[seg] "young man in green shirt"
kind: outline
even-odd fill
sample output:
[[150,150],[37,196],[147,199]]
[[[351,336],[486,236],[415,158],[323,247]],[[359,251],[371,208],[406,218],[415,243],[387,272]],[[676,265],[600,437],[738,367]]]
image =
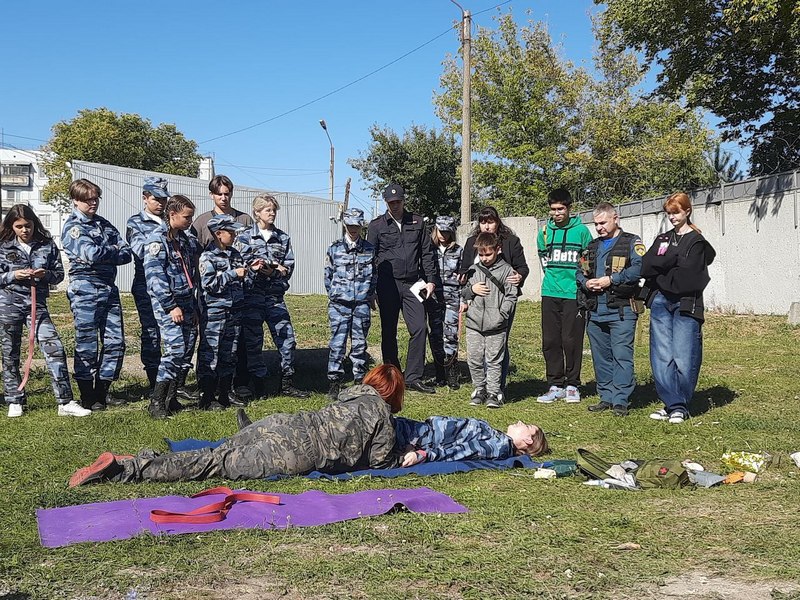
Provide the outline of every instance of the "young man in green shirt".
[[562,398],[569,403],[580,403],[579,391],[585,321],[578,308],[577,299],[576,273],[581,255],[592,240],[591,234],[579,217],[569,215],[572,198],[567,189],[559,188],[551,191],[548,197],[550,218],[544,228],[538,233],[537,248],[544,274],[541,293],[542,299],[542,347],[546,365],[546,374],[549,391],[536,399],[541,403],[552,403]]

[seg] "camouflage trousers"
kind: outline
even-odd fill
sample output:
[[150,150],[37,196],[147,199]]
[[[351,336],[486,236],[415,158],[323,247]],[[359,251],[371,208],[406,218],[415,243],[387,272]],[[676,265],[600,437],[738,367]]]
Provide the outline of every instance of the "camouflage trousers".
[[[46,306],[38,305],[36,317],[36,340],[44,356],[51,376],[54,395],[58,404],[65,404],[73,401],[73,394],[70,382],[65,351]],[[20,355],[23,327],[23,322],[19,321],[14,323],[0,323],[0,345],[3,357],[2,365],[5,403],[25,404],[26,398],[24,391],[17,391],[21,382],[20,371]],[[30,314],[24,324],[30,328]]]
[[145,370],[158,369],[161,357],[161,347],[160,330],[154,314],[151,298],[144,283],[134,282],[131,290],[141,326],[140,341],[140,358]]
[[75,331],[74,376],[75,380],[92,380],[97,379],[112,381],[117,379],[122,367],[125,348],[124,331],[119,291],[117,287],[96,281],[80,280],[73,280],[68,285],[67,294],[74,320]]
[[221,478],[233,480],[260,479],[277,474],[300,475],[316,469],[316,449],[307,428],[296,426],[294,415],[284,414],[273,414],[243,429],[214,449],[208,448],[190,451],[162,454],[149,450],[143,450],[134,458],[121,461],[124,470],[116,479],[123,482],[146,481],[172,482]]
[[345,357],[348,338],[352,339],[350,356],[352,363],[354,380],[362,380],[367,371],[367,338],[371,323],[371,311],[368,303],[346,304],[331,301],[328,306],[328,313],[331,330],[331,339],[329,345],[328,380],[340,380],[344,373],[343,364]]
[[429,336],[429,343],[434,360],[440,364],[444,364],[457,354],[459,341],[459,317],[460,297],[458,289],[446,289],[444,293],[438,292],[433,297],[425,302],[425,306],[428,320]]
[[163,349],[157,376],[157,382],[177,380],[181,371],[188,371],[191,367],[197,336],[197,325],[195,321],[197,314],[192,300],[178,301],[178,306],[183,310],[183,323],[174,323],[170,315],[164,312],[159,303],[153,297],[152,302],[154,314],[159,324]]
[[291,377],[294,373],[294,360],[296,345],[295,333],[293,328],[288,310],[283,297],[268,296],[260,302],[251,302],[242,310],[242,333],[247,359],[247,370],[250,375],[256,377],[266,377],[268,373],[267,365],[263,350],[264,337],[263,324],[267,323],[273,342],[281,356],[281,369],[283,377]]
[[197,371],[198,378],[205,377],[223,377],[233,374],[236,366],[236,356],[241,328],[241,316],[239,312],[227,310],[223,313],[201,315]]

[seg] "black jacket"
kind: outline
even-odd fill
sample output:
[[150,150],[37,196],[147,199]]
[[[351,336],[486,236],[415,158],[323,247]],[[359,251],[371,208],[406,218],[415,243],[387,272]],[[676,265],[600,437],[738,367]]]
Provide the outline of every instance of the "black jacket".
[[[522,295],[522,287],[530,271],[526,261],[523,247],[519,238],[515,234],[510,234],[506,238],[501,240],[501,249],[503,258],[522,278],[518,286],[518,295]],[[474,245],[477,235],[472,235],[467,240],[463,247],[463,251],[461,263],[462,270],[468,269],[475,263],[476,255]]]
[[404,211],[402,219],[402,234],[388,211],[369,223],[367,241],[375,247],[375,260],[379,279],[393,278],[412,284],[421,278],[429,283],[433,282],[438,287],[442,286],[438,275],[431,237],[428,233],[423,219],[420,215]]

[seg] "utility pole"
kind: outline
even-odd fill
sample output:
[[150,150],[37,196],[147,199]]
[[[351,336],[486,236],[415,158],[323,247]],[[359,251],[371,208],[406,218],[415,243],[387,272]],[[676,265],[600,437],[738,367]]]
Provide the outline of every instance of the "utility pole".
[[334,176],[335,154],[334,146],[328,131],[327,125],[324,119],[322,119],[318,122],[325,132],[330,144],[330,198],[331,202],[334,202]]
[[461,181],[461,224],[466,226],[471,220],[471,79],[471,12],[462,8],[455,0],[451,0],[462,12],[462,26],[461,31],[463,68],[462,121],[462,158]]

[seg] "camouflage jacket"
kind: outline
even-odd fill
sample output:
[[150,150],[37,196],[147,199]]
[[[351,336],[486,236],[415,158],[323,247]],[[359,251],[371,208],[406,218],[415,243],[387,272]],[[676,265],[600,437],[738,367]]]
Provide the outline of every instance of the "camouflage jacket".
[[375,268],[374,247],[363,238],[359,238],[352,247],[344,237],[331,244],[326,254],[324,273],[324,282],[329,298],[332,302],[353,303],[360,303],[367,302],[374,293],[377,277],[377,272]]
[[268,265],[283,265],[287,270],[286,275],[282,275],[279,271],[275,270],[269,275],[264,274],[263,270],[258,272],[252,287],[248,289],[246,296],[262,297],[267,296],[283,296],[289,287],[289,281],[293,273],[295,261],[290,236],[276,227],[271,230],[268,239],[264,239],[256,223],[250,228],[238,234],[234,246],[241,253],[245,263],[249,265],[255,260],[260,258],[266,261]]
[[117,275],[117,266],[129,263],[132,258],[131,246],[121,238],[119,232],[109,221],[98,215],[91,218],[75,209],[65,222],[62,233],[62,246],[69,260],[69,279],[98,280],[109,285],[113,285]]
[[30,279],[17,280],[14,275],[15,271],[23,269],[45,269],[45,275],[36,281],[37,305],[45,305],[49,292],[49,286],[60,283],[64,278],[64,270],[59,251],[52,240],[32,242],[30,254],[24,250],[18,241],[14,239],[0,243],[0,322],[12,323],[22,320],[30,313],[31,295]]
[[134,263],[134,278],[132,288],[138,285],[145,286],[144,260],[146,249],[146,243],[148,238],[159,226],[163,225],[163,221],[157,216],[151,214],[143,210],[129,218],[126,224],[126,239],[130,245],[132,250]]
[[[441,281],[444,289],[456,291],[461,287],[458,281],[458,272],[460,267],[463,250],[458,244],[453,243],[442,252],[438,248],[434,248],[435,255],[437,259],[437,266]],[[436,289],[442,289],[441,287]]]
[[193,301],[197,281],[196,264],[200,251],[199,244],[194,236],[185,232],[177,232],[175,239],[170,242],[167,238],[167,225],[161,225],[147,238],[144,265],[148,291],[157,300],[164,312],[168,313],[179,305]]
[[239,278],[234,269],[245,266],[244,260],[238,250],[232,247],[224,251],[212,242],[201,255],[199,263],[199,273],[201,284],[201,295],[200,300],[201,310],[211,318],[216,314],[224,314],[226,311],[243,304],[245,286],[252,283],[253,272],[247,268],[245,278]]

